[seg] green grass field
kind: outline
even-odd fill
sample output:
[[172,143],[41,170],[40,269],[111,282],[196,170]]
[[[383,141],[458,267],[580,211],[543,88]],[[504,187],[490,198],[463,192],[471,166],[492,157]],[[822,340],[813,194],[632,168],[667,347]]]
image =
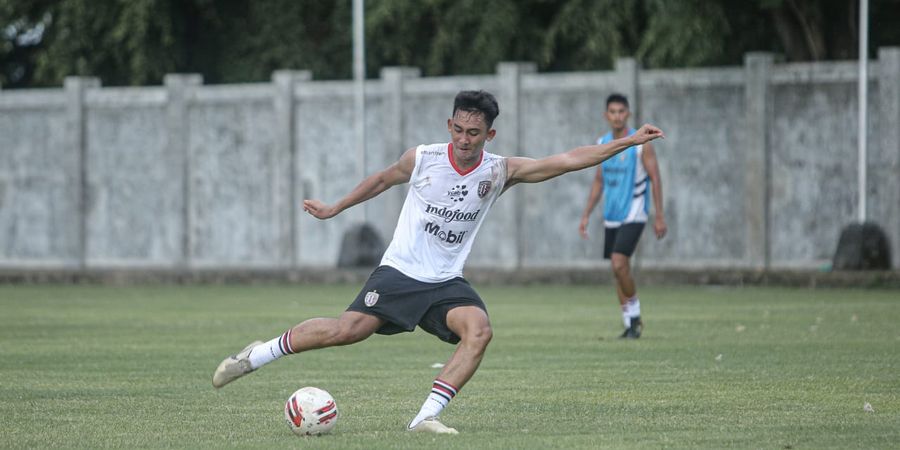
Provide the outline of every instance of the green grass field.
[[[867,290],[804,290],[765,288],[649,287],[641,291],[645,336],[637,341],[618,341],[621,323],[609,286],[486,287],[479,289],[488,306],[496,333],[480,370],[443,414],[443,422],[460,430],[459,436],[437,436],[406,433],[403,428],[425,399],[437,370],[431,365],[444,362],[454,348],[420,331],[394,336],[376,336],[357,345],[317,351],[283,359],[218,391],[210,387],[211,374],[221,359],[256,338],[272,338],[303,318],[341,313],[358,290],[355,286],[167,286],[151,287],[43,286],[0,286],[0,447],[33,448],[167,447],[454,448],[810,448],[898,448],[900,440],[900,292]],[[325,388],[335,397],[342,415],[332,435],[301,439],[292,435],[283,421],[283,402],[293,390],[309,385]],[[863,411],[868,401],[875,412]]]

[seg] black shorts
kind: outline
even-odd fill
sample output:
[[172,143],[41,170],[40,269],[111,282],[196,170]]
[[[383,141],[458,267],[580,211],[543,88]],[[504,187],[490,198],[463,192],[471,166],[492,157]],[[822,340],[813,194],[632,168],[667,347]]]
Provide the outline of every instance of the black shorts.
[[413,331],[417,325],[422,329],[448,343],[457,344],[461,339],[447,327],[446,318],[448,311],[459,306],[475,306],[487,311],[483,301],[465,279],[461,277],[438,283],[426,283],[408,277],[393,267],[387,266],[378,266],[373,272],[353,303],[346,310],[375,316],[387,321],[376,333],[387,335]]
[[617,227],[607,227],[605,230],[604,255],[604,259],[610,259],[612,253],[619,253],[629,257],[633,254],[637,245],[645,225],[642,221],[635,223],[627,223]]

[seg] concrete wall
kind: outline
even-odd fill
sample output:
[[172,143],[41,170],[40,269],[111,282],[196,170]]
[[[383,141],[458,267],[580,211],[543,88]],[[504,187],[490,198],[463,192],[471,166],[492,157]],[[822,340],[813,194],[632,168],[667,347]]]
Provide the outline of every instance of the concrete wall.
[[669,234],[664,240],[656,240],[648,228],[639,257],[643,265],[713,267],[755,266],[748,250],[749,246],[745,234],[745,196],[743,180],[743,134],[746,108],[744,97],[743,72],[739,69],[661,71],[641,76],[640,97],[643,120],[659,125],[666,133],[666,139],[656,144],[662,177],[664,206]]
[[[636,122],[653,122],[665,130],[668,138],[656,143],[662,174],[669,236],[659,242],[646,231],[636,261],[642,267],[723,268],[818,268],[831,260],[841,228],[857,219],[856,68],[854,63],[775,64],[770,54],[748,54],[743,67],[642,71],[632,59],[620,59],[612,72],[539,74],[532,63],[501,63],[493,75],[423,78],[415,68],[384,68],[380,79],[367,81],[366,165],[353,145],[353,84],[348,81],[314,81],[307,71],[277,71],[269,83],[205,86],[198,75],[168,75],[162,88],[102,88],[95,78],[69,78],[62,89],[0,91],[0,267],[89,268],[123,267],[194,268],[296,268],[335,265],[343,232],[353,224],[368,220],[389,240],[406,191],[400,186],[331,220],[319,221],[302,212],[301,199],[315,197],[331,203],[352,190],[364,174],[383,168],[416,144],[447,141],[446,123],[455,93],[462,89],[485,89],[497,95],[502,113],[495,124],[499,134],[487,149],[500,155],[542,157],[593,141],[606,130],[603,99],[611,92],[629,95]],[[602,219],[595,215],[589,243],[579,238],[577,227],[594,171],[584,170],[537,185],[522,185],[504,194],[480,234],[468,268],[591,267],[602,265]],[[896,268],[900,261],[900,48],[882,49],[870,66],[868,212],[891,237]]]
[[23,261],[60,265],[77,263],[81,253],[78,244],[80,240],[78,224],[74,222],[79,217],[78,192],[71,187],[78,185],[79,158],[67,145],[67,117],[65,93],[61,90],[36,90],[28,92],[0,92],[0,104],[15,106],[0,108],[0,260],[12,262]]

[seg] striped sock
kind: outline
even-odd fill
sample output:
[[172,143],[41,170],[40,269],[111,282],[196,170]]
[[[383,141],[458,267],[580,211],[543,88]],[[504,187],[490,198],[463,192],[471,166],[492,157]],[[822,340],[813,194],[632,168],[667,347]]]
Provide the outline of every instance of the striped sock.
[[291,328],[283,334],[269,341],[253,348],[249,354],[249,358],[251,366],[254,370],[279,358],[294,353],[290,343],[292,332]]
[[443,409],[448,405],[451,399],[455,397],[458,392],[457,388],[446,382],[439,379],[435,379],[432,388],[431,392],[425,401],[419,413],[409,424],[409,428],[413,428],[425,419],[438,416]]

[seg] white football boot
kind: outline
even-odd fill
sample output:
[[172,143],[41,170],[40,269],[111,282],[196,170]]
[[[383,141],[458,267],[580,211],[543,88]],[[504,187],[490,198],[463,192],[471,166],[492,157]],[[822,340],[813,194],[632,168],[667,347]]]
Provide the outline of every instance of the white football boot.
[[216,388],[220,388],[229,383],[253,371],[249,359],[250,351],[256,346],[264,343],[261,341],[254,341],[247,346],[240,352],[224,359],[217,368],[213,376],[212,384]]
[[430,417],[423,420],[414,427],[408,427],[407,430],[413,432],[426,432],[438,434],[447,434],[454,435],[458,434],[458,430],[446,426],[439,421],[437,417]]

